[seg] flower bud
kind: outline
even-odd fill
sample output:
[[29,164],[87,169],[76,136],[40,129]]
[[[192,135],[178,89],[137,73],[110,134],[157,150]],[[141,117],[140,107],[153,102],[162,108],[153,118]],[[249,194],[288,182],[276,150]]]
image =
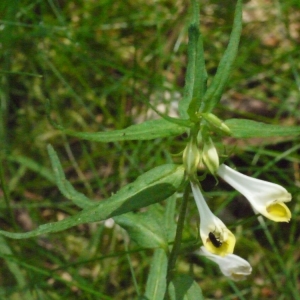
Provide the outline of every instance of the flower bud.
[[214,175],[217,171],[219,167],[219,157],[216,149],[210,137],[206,138],[204,143],[203,150],[203,158],[202,158],[205,165],[208,169],[210,172],[210,173]]
[[190,177],[194,177],[195,174],[197,170],[197,167],[200,161],[200,153],[197,145],[192,138],[187,145],[183,153],[183,162],[186,172]]
[[231,135],[231,132],[228,126],[221,120],[218,117],[211,113],[203,113],[202,115],[205,120],[211,125],[217,128],[227,135]]

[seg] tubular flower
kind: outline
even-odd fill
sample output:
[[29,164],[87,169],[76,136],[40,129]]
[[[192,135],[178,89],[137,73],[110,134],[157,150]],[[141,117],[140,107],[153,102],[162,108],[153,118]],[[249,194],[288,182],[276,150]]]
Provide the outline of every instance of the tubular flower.
[[217,174],[224,180],[234,188],[246,197],[252,206],[255,211],[268,218],[276,222],[289,222],[291,215],[290,211],[284,202],[291,201],[291,194],[287,192],[284,188],[279,185],[247,176],[238,172],[223,164],[218,168]]
[[191,182],[192,191],[194,196],[195,200],[200,216],[200,236],[206,249],[210,252],[217,255],[224,256],[233,252],[236,240],[232,232],[227,228],[223,222],[212,213],[207,204],[204,198],[201,193],[200,189],[197,183]]
[[199,251],[198,254],[204,256],[218,264],[221,271],[225,276],[235,281],[240,281],[246,279],[246,276],[250,275],[252,271],[252,267],[251,266],[247,261],[242,258],[238,256],[233,254],[229,254],[223,257],[213,254],[208,251],[202,246]]

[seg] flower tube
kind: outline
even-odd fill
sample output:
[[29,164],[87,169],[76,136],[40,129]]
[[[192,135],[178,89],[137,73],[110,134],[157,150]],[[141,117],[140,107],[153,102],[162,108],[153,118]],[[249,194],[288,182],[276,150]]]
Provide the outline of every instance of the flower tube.
[[192,191],[194,196],[195,200],[200,216],[200,236],[206,249],[210,252],[217,255],[224,256],[233,252],[236,240],[233,234],[225,225],[221,220],[212,213],[207,204],[204,198],[201,193],[198,183],[191,182]]
[[247,261],[242,258],[238,256],[233,254],[229,254],[223,257],[213,254],[208,251],[202,246],[199,251],[198,254],[202,256],[204,256],[218,264],[221,271],[225,276],[235,281],[240,281],[246,279],[246,276],[250,275],[252,271],[252,267],[251,266]]
[[252,206],[255,211],[268,218],[276,222],[289,222],[291,217],[291,213],[287,206],[283,203],[286,202],[291,201],[291,194],[286,191],[282,186],[247,176],[238,172],[223,164],[218,168],[217,174],[224,180],[234,188],[246,197]]

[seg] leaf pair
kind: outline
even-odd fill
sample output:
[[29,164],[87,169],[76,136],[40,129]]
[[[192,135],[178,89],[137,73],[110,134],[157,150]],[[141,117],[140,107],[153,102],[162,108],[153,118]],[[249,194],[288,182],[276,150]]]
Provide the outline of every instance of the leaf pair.
[[189,28],[188,61],[184,94],[184,97],[179,105],[180,116],[184,119],[190,118],[193,119],[194,114],[199,111],[204,113],[211,112],[212,110],[219,102],[229,78],[237,52],[242,29],[242,0],[238,0],[236,6],[233,26],[228,45],[219,64],[217,71],[208,88],[207,87],[207,72],[205,67],[203,43],[202,37],[199,31],[199,17],[195,14],[198,14],[199,10],[197,2],[193,0],[194,12],[193,22]]

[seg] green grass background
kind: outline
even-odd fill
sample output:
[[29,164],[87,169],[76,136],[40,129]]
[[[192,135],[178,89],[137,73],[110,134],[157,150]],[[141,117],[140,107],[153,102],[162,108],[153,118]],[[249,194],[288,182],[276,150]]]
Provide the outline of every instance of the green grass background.
[[[62,219],[75,213],[77,209],[60,194],[54,183],[46,148],[48,142],[54,146],[63,164],[66,176],[77,189],[96,201],[101,201],[144,172],[155,166],[172,161],[180,163],[180,158],[170,156],[183,150],[186,142],[184,138],[102,144],[84,141],[63,135],[49,124],[46,114],[46,103],[51,102],[51,116],[55,121],[69,129],[94,132],[106,129],[120,129],[156,116],[145,104],[145,99],[169,114],[176,114],[178,102],[182,96],[187,60],[187,30],[190,14],[190,1],[140,1],[82,0],[78,1],[48,0],[5,0],[0,3],[0,90],[1,105],[0,126],[1,163],[0,218],[1,229],[20,232],[30,230],[41,224]],[[234,283],[223,277],[216,266],[204,259],[191,255],[191,251],[184,251],[178,262],[177,272],[192,272],[207,299],[299,299],[299,211],[299,138],[279,138],[239,140],[223,139],[226,152],[230,154],[227,163],[236,166],[241,172],[284,185],[293,196],[293,200],[289,205],[293,216],[289,225],[266,221],[267,229],[260,226],[243,197],[221,182],[216,186],[212,177],[205,180],[203,186],[210,206],[230,227],[237,237],[236,253],[249,261],[253,268],[253,273],[246,281]],[[129,244],[130,256],[126,255],[126,236],[120,228],[106,222],[82,225],[66,231],[24,240],[0,239],[0,299],[137,299],[130,268],[132,266],[140,291],[144,291],[152,255],[152,251],[139,249],[133,243]],[[227,90],[215,112],[220,118],[243,117],[274,124],[295,125],[299,124],[300,52],[300,4],[297,0],[244,1],[243,30],[239,52]],[[201,1],[201,28],[204,38],[205,56],[209,75],[213,76],[227,44],[232,23],[235,1]],[[198,214],[192,200],[187,215],[184,237],[187,244],[198,239]]]

